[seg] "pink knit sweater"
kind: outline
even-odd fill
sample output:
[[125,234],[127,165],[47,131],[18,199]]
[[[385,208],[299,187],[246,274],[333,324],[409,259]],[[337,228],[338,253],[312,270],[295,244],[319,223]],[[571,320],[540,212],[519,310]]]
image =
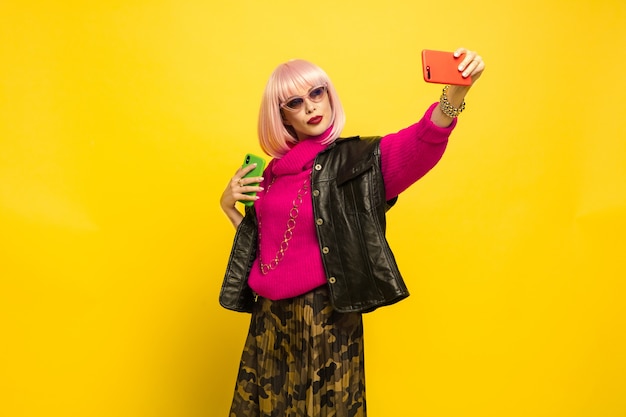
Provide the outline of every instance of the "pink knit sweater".
[[[258,194],[260,198],[255,203],[259,225],[260,238],[259,251],[252,267],[248,282],[253,291],[263,297],[275,300],[301,295],[327,283],[313,219],[312,201],[309,188],[311,169],[316,155],[326,147],[320,143],[328,133],[298,143],[282,158],[272,160],[264,172],[263,192]],[[438,127],[429,120],[437,103],[433,103],[419,122],[396,133],[384,136],[381,141],[381,165],[388,200],[398,195],[428,172],[440,160],[446,147],[449,136],[456,124],[456,119],[449,128]],[[300,205],[297,197],[299,193],[303,196]],[[294,210],[294,199],[297,206]]]

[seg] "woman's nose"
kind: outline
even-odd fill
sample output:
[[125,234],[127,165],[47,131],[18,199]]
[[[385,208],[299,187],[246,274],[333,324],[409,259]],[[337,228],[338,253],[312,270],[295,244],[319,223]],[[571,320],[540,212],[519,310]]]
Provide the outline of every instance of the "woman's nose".
[[315,109],[315,103],[307,98],[305,100],[305,109],[307,113],[310,113],[314,111]]

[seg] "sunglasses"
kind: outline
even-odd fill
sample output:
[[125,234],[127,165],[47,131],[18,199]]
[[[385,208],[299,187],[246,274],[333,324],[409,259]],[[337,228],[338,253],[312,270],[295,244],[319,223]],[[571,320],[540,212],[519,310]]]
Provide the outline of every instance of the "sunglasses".
[[322,85],[320,86],[312,87],[305,96],[293,96],[289,98],[285,101],[280,104],[280,107],[289,111],[298,111],[303,107],[305,98],[307,98],[312,102],[316,103],[322,101],[327,91],[327,85]]

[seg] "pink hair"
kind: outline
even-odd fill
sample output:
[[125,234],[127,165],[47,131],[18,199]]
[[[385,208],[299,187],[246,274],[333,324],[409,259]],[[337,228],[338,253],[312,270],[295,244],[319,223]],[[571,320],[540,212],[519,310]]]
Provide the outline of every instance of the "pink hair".
[[286,154],[293,145],[298,141],[293,129],[284,125],[281,113],[280,103],[289,98],[313,87],[326,84],[333,113],[332,128],[330,134],[322,143],[329,144],[335,141],[339,136],[345,124],[345,114],[337,93],[327,74],[319,67],[314,64],[304,60],[297,59],[286,62],[278,66],[270,76],[264,92],[259,113],[258,128],[259,143],[265,153],[275,158],[280,158]]

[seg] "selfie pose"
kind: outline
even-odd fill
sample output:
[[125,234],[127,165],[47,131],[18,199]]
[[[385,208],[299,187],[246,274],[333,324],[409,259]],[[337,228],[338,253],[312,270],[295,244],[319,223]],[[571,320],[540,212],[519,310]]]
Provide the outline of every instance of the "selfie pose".
[[[429,107],[418,122],[395,133],[384,136],[339,138],[345,123],[345,115],[337,93],[330,79],[320,67],[303,60],[292,60],[278,66],[271,75],[263,94],[258,123],[259,145],[271,159],[261,175],[248,175],[255,169],[261,171],[262,162],[253,156],[234,174],[221,197],[220,206],[237,230],[220,295],[220,303],[227,309],[251,313],[251,321],[240,364],[229,417],[311,416],[364,417],[366,409],[362,314],[399,301],[409,295],[385,236],[387,211],[394,205],[399,194],[427,173],[442,157],[449,138],[465,105],[465,96],[484,71],[484,62],[476,52],[460,48],[454,52],[453,62],[462,82],[444,86],[440,98]],[[245,203],[245,216],[238,210],[237,201]]]

